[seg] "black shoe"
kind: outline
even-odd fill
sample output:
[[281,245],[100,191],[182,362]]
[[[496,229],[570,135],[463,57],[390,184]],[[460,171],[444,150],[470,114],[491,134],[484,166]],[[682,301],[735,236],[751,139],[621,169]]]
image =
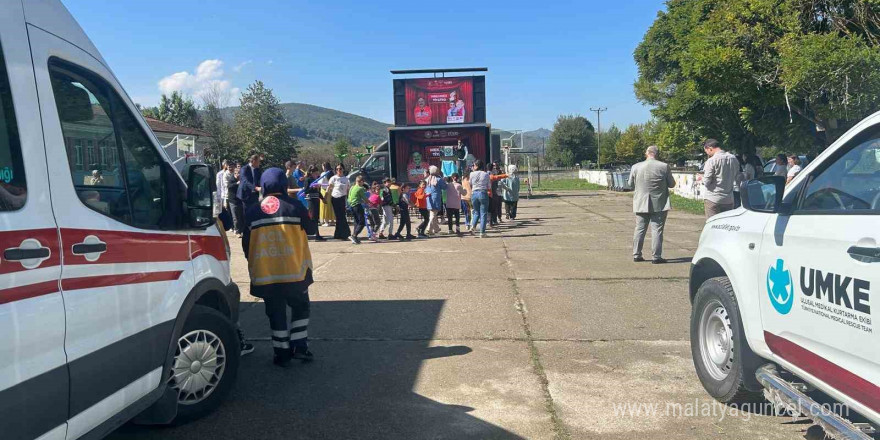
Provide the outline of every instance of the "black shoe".
[[285,368],[289,368],[291,364],[291,358],[289,355],[285,356],[281,356],[276,354],[273,359],[273,364],[280,367]]
[[315,236],[314,240],[319,242],[323,242],[327,239],[321,236]]
[[427,235],[423,233],[420,233],[416,236],[419,238],[428,238],[428,235]]
[[243,356],[252,353],[255,349],[254,345],[245,341],[244,335],[241,329],[237,329],[237,333],[239,338],[240,344],[240,356]]
[[305,362],[309,362],[314,360],[314,355],[309,351],[307,347],[295,347],[291,349],[291,356],[293,359],[297,359]]
[[412,235],[407,235],[405,238],[406,241],[410,241],[414,239],[416,237]]
[[652,264],[663,264],[667,262],[667,260],[662,258],[656,258],[652,260]]
[[357,245],[361,244],[361,241],[356,237],[351,235],[350,240],[353,244]]
[[638,257],[633,257],[633,261],[636,262],[643,262],[646,260],[642,257],[640,256]]

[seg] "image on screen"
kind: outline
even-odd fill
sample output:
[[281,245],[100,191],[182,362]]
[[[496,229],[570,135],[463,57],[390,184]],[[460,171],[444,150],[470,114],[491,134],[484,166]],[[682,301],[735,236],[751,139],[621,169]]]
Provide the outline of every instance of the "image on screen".
[[412,79],[406,80],[405,86],[407,117],[407,125],[428,125],[459,124],[473,122],[473,77],[460,77],[458,78],[434,78]]

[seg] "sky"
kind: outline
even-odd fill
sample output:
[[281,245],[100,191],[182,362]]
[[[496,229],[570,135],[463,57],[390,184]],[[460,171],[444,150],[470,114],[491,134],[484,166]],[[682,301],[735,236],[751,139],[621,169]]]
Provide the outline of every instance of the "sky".
[[62,0],[103,55],[134,101],[144,105],[156,105],[161,94],[179,90],[199,101],[199,97],[209,89],[219,90],[231,97],[236,106],[238,94],[255,80],[262,80],[282,102],[298,102],[336,109],[389,123],[393,121],[391,69],[487,67],[487,118],[494,128],[531,130],[552,127],[559,114],[582,114],[596,124],[596,115],[590,107],[608,107],[601,115],[603,130],[611,123],[621,126],[648,121],[651,111],[635,99],[632,85],[638,75],[632,53],[664,4],[660,0],[594,1],[477,1],[443,4],[439,2],[338,0],[330,2],[275,1],[264,0],[234,1],[154,0],[148,1]]

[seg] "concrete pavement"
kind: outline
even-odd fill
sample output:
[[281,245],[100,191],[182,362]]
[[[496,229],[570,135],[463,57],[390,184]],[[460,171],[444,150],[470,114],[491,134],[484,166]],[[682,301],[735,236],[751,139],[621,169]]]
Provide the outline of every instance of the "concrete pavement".
[[667,222],[665,255],[670,265],[631,262],[631,237],[634,224],[629,195],[598,191],[546,193],[521,202],[517,225],[505,224],[485,239],[445,236],[412,242],[353,245],[347,242],[312,243],[316,282],[312,289],[311,347],[318,360],[283,371],[272,365],[268,327],[261,301],[247,294],[248,276],[237,245],[232,274],[243,290],[242,325],[248,337],[256,340],[257,352],[242,359],[238,381],[228,400],[214,414],[188,425],[171,428],[122,427],[112,439],[450,438],[705,439],[777,439],[822,438],[808,423],[794,422],[789,418],[736,413],[715,403],[703,390],[693,370],[688,339],[689,305],[687,297],[688,270],[704,218],[674,211]]

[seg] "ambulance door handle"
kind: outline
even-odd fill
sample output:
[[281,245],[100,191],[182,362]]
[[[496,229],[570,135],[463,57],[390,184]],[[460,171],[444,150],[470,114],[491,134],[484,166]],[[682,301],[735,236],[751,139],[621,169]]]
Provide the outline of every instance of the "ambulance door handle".
[[73,254],[80,255],[106,252],[107,248],[106,243],[79,243],[73,245],[72,250]]
[[19,246],[14,248],[8,248],[3,251],[3,259],[10,261],[14,261],[18,262],[26,269],[37,269],[42,263],[50,258],[51,252],[50,248],[44,246],[39,240],[32,238],[28,238],[23,240]]
[[18,261],[36,259],[44,259],[50,257],[50,249],[43,247],[32,249],[13,248],[5,249],[3,257],[9,261]]
[[82,242],[73,244],[71,250],[74,255],[81,256],[85,258],[89,262],[95,262],[99,259],[101,255],[107,251],[107,243],[103,241],[95,235],[89,235],[84,238]]
[[851,246],[847,252],[852,258],[858,261],[866,263],[871,263],[880,262],[880,248],[875,247]]

